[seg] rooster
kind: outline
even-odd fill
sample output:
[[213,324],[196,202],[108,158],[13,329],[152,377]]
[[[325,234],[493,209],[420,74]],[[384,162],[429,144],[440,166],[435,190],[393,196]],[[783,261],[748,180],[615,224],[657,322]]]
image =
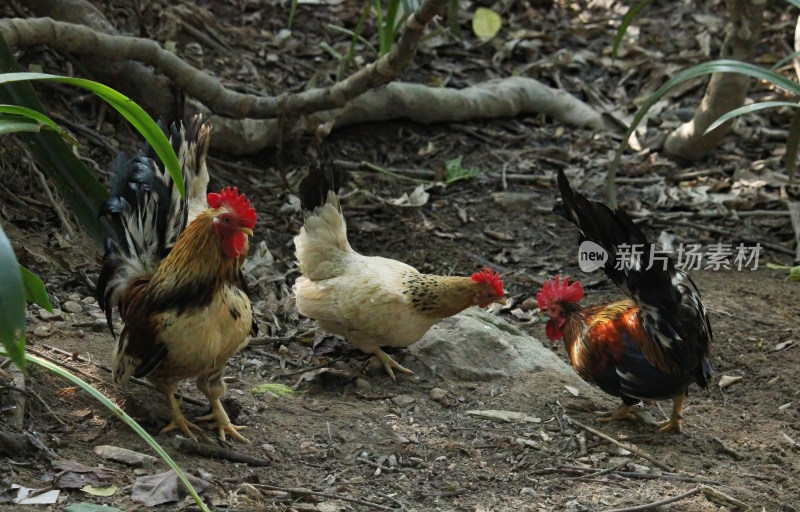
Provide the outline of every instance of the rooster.
[[299,188],[303,207],[312,211],[306,218],[299,235],[294,238],[297,259],[302,274],[293,285],[297,308],[301,315],[315,319],[325,331],[343,336],[362,351],[376,356],[391,378],[395,380],[394,370],[409,374],[414,373],[392,359],[381,347],[407,347],[416,342],[439,320],[454,315],[471,306],[485,307],[494,302],[505,304],[503,286],[499,274],[485,268],[471,277],[440,276],[420,273],[412,267],[396,260],[359,254],[352,249],[348,241],[345,221],[335,190],[339,188],[327,173],[319,169],[312,169],[302,181]]
[[242,442],[249,442],[237,431],[243,428],[232,424],[220,401],[226,390],[223,375],[227,360],[247,344],[248,336],[258,332],[241,268],[248,251],[248,240],[256,221],[256,211],[236,188],[205,195],[209,179],[206,162],[211,127],[196,116],[185,129],[162,126],[179,158],[186,187],[186,199],[182,199],[176,186],[151,147],[134,157],[121,153],[112,164],[111,198],[101,205],[100,215],[107,215],[116,231],[116,239],[108,239],[97,286],[98,302],[106,313],[109,327],[113,335],[112,310],[118,307],[123,326],[113,357],[113,376],[116,383],[124,384],[131,376],[148,378],[165,397],[170,411],[170,421],[161,433],[177,429],[190,438],[199,427],[184,417],[175,395],[179,382],[188,378],[196,378],[198,388],[210,402],[211,412],[196,421],[212,421],[209,428],[216,429],[222,441],[227,434]]
[[[582,242],[588,240],[601,246],[609,256],[603,267],[604,274],[624,291],[629,299],[593,307],[583,307],[578,304],[585,294],[579,282],[548,280],[537,295],[538,308],[551,318],[546,325],[546,335],[552,341],[562,339],[575,369],[583,379],[598,386],[605,392],[622,399],[623,405],[614,411],[598,413],[600,422],[634,418],[632,408],[640,401],[673,399],[671,418],[661,423],[662,430],[681,432],[683,406],[689,385],[694,382],[705,388],[712,374],[708,358],[712,333],[707,313],[695,284],[687,274],[676,268],[671,259],[650,262],[652,247],[643,233],[623,210],[613,211],[572,191],[563,170],[557,177],[563,202],[554,209],[580,229]],[[643,248],[640,259],[625,263],[618,249],[624,244]]]

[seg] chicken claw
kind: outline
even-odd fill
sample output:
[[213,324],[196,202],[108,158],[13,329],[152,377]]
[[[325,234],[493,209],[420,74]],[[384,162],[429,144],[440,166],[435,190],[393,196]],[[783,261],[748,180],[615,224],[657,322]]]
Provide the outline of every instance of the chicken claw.
[[636,418],[632,411],[634,406],[622,405],[613,411],[596,411],[595,414],[598,418],[598,422],[608,422],[620,420],[635,420]]
[[683,420],[682,410],[685,399],[685,394],[683,394],[673,398],[673,410],[670,419],[658,423],[662,432],[674,431],[679,434],[682,433],[682,418]]
[[195,421],[213,421],[208,426],[208,430],[216,430],[222,442],[226,440],[226,433],[236,440],[248,445],[250,441],[237,432],[247,427],[241,426],[233,425],[224,409],[218,400],[211,404],[212,412],[207,415],[195,418]]
[[201,432],[201,428],[195,424],[185,419],[180,411],[177,411],[177,415],[173,413],[170,423],[162,429],[161,428],[160,434],[164,434],[176,429],[181,431],[188,439],[196,440],[196,437],[192,434],[190,428]]
[[404,367],[395,361],[381,349],[377,348],[374,353],[374,354],[382,363],[387,372],[392,380],[396,382],[396,379],[392,368],[396,369],[400,372],[408,374],[412,376],[414,372]]

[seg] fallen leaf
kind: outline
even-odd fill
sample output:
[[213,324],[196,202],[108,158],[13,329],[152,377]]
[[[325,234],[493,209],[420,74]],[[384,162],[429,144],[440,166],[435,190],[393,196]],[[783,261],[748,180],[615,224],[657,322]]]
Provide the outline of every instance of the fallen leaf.
[[425,205],[428,201],[430,195],[426,190],[425,185],[419,185],[413,190],[411,194],[405,193],[400,197],[386,201],[387,203],[395,206],[410,207],[417,207]]
[[792,340],[791,340],[786,341],[781,343],[778,343],[773,350],[775,352],[788,348],[794,345],[796,341]]
[[53,481],[53,485],[58,488],[63,489],[79,489],[87,485],[102,486],[118,476],[118,472],[105,468],[87,466],[71,460],[58,460],[53,462],[53,469],[60,472],[55,475]]
[[475,11],[472,22],[473,33],[478,37],[489,39],[493,38],[500,30],[502,23],[501,17],[497,13],[490,9],[479,7]]
[[86,485],[80,490],[94,496],[99,496],[106,497],[114,495],[118,489],[116,485],[105,487],[97,487],[90,485]]
[[12,500],[13,503],[23,505],[44,505],[55,504],[61,491],[57,489],[48,491],[29,497],[29,496],[35,489],[24,487],[16,484],[12,484],[12,489],[18,489],[17,497]]
[[513,423],[539,423],[542,421],[540,417],[535,417],[519,412],[514,411],[492,410],[473,410],[471,411],[466,411],[466,414],[480,418],[506,422]]
[[720,378],[718,385],[721,390],[732,385],[744,379],[742,376],[729,376],[725,375]]
[[580,393],[579,389],[578,389],[574,387],[565,385],[565,389],[571,394],[574,396],[578,397]]
[[[154,475],[140,477],[134,482],[131,493],[131,499],[135,502],[148,507],[156,506],[165,503],[179,501],[188,495],[188,491],[182,482],[174,471],[170,471]],[[189,474],[185,474],[189,481],[198,493],[206,489],[209,485],[209,483]]]

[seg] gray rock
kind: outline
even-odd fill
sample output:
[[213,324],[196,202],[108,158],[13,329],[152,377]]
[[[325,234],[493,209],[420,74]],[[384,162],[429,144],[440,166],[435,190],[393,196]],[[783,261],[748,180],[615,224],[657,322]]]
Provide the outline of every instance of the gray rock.
[[88,297],[83,298],[82,302],[85,304],[89,305],[93,305],[97,303],[96,299],[95,298],[91,296],[86,296]]
[[108,445],[101,445],[94,448],[94,452],[101,457],[110,460],[135,467],[139,467],[151,465],[159,459],[155,457],[124,448]]
[[400,394],[391,398],[392,402],[399,407],[406,407],[411,405],[415,402],[415,398],[413,396],[406,394]]
[[412,354],[422,361],[424,365],[414,365],[413,360],[408,363],[415,366],[415,371],[425,372],[424,366],[429,366],[440,376],[471,381],[481,381],[489,379],[508,377],[523,372],[547,372],[547,376],[557,376],[563,383],[585,390],[590,388],[575,373],[573,369],[559,358],[551,349],[546,347],[539,341],[503,319],[487,313],[479,308],[470,308],[459,314],[443,320],[436,325],[418,342],[407,349]]
[[64,320],[65,318],[61,310],[56,308],[53,309],[53,313],[51,313],[46,310],[42,308],[38,312],[38,316],[41,320],[48,321],[53,321]]
[[371,391],[371,385],[369,381],[363,378],[360,377],[355,380],[355,385],[358,390],[362,392],[367,392]]
[[437,388],[432,388],[428,393],[430,398],[433,400],[437,401],[441,400],[446,397],[447,393],[447,391],[443,389],[436,387]]
[[74,301],[67,301],[62,305],[63,309],[70,313],[78,314],[83,312],[83,308],[78,302]]
[[49,323],[41,323],[36,325],[34,329],[34,334],[38,337],[48,337],[52,335],[55,331],[54,327]]

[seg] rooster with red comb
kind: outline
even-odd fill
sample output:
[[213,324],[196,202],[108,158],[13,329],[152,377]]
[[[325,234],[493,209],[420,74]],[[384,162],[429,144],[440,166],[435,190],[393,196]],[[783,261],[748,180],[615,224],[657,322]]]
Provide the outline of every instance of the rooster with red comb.
[[195,117],[188,127],[165,129],[179,157],[186,186],[186,198],[182,199],[166,169],[149,147],[137,156],[120,155],[112,166],[112,197],[102,205],[100,214],[108,216],[118,235],[106,241],[106,251],[97,285],[97,296],[113,335],[112,313],[114,306],[118,309],[124,325],[114,352],[113,369],[114,381],[123,385],[131,376],[147,378],[165,395],[171,420],[162,432],[178,430],[191,439],[199,428],[184,417],[175,395],[180,380],[196,377],[198,389],[210,400],[211,412],[196,421],[211,421],[210,425],[224,441],[227,434],[243,443],[248,441],[237,431],[243,428],[232,424],[220,401],[226,389],[222,379],[227,360],[246,345],[249,335],[256,335],[257,329],[241,268],[249,248],[248,241],[256,222],[256,212],[244,195],[233,187],[205,195],[209,178],[205,164],[211,127]]
[[[550,317],[546,325],[546,335],[552,342],[562,339],[574,368],[583,379],[598,386],[607,393],[621,398],[624,404],[614,411],[598,413],[600,422],[634,418],[632,407],[640,401],[673,399],[673,407],[671,417],[662,423],[662,430],[682,432],[682,411],[688,388],[693,382],[705,388],[712,373],[708,358],[712,333],[706,310],[694,282],[669,259],[650,263],[652,247],[643,233],[623,210],[613,211],[572,191],[562,170],[557,179],[563,201],[554,210],[579,228],[582,241],[588,240],[602,247],[609,256],[601,270],[629,297],[625,300],[591,308],[578,305],[585,293],[579,282],[569,283],[569,278],[548,280],[537,295],[538,309]],[[623,244],[644,249],[638,261],[622,263],[619,248]]]

